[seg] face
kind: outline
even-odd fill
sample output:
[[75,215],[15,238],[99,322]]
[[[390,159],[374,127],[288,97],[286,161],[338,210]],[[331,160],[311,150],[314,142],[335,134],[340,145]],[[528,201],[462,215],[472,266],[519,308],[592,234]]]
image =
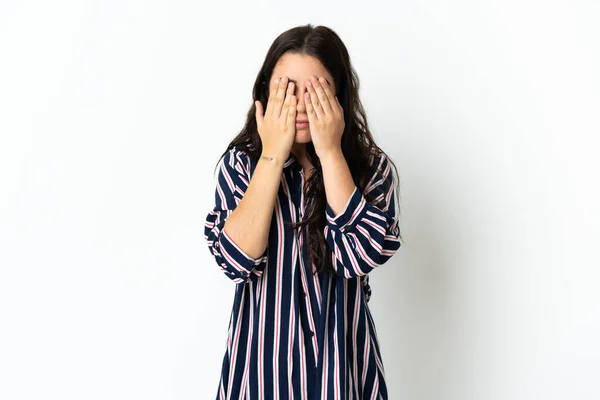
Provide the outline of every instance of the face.
[[[269,85],[270,86],[274,84],[274,80],[279,77],[287,76],[291,82],[294,82],[294,88],[297,101],[297,108],[296,121],[308,121],[308,116],[306,111],[304,94],[307,90],[306,86],[306,82],[312,76],[320,77],[322,76],[326,78],[330,84],[332,92],[336,95],[335,90],[335,83],[332,76],[317,58],[304,54],[297,54],[285,53],[278,61],[273,71]],[[310,130],[310,126],[296,126],[295,143],[307,143],[311,141]]]

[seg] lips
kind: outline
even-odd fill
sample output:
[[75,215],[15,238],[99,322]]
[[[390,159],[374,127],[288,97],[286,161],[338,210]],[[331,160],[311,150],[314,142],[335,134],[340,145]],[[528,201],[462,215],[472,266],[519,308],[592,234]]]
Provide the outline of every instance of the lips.
[[298,124],[307,123],[310,121],[306,120],[296,120],[297,125]]

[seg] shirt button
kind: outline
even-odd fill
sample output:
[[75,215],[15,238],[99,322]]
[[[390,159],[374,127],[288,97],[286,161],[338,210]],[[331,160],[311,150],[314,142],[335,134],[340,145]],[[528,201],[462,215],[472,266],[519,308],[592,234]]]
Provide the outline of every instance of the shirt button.
[[312,331],[310,331],[306,334],[310,337],[314,336],[314,332]]
[[306,292],[303,290],[301,290],[301,293],[303,297],[306,297]]

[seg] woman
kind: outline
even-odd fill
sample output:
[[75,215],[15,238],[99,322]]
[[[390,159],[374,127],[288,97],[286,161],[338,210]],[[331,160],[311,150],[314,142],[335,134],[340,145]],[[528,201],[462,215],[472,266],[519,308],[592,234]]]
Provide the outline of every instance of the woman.
[[271,46],[253,88],[254,105],[240,134],[229,144],[220,161],[214,208],[206,217],[205,236],[210,250],[223,272],[237,284],[217,399],[388,399],[384,371],[374,324],[367,303],[371,295],[368,273],[386,262],[401,245],[395,196],[397,183],[392,172],[393,163],[373,141],[358,94],[359,82],[345,46],[335,32],[325,27],[308,24],[283,32]]

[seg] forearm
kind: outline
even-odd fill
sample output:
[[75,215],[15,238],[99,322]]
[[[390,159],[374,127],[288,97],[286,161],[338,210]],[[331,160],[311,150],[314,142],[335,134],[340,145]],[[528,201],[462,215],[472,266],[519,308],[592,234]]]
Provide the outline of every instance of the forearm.
[[341,149],[337,149],[319,157],[320,158],[327,201],[334,212],[336,216],[343,210],[355,188],[355,183]]
[[223,228],[235,243],[250,257],[257,258],[262,255],[267,245],[270,225],[285,160],[280,157],[272,157],[268,160],[261,157],[258,162],[241,201],[227,219]]
[[395,213],[394,192],[394,177],[387,157],[374,159],[371,167],[376,169],[364,191],[378,200],[371,203],[365,198],[362,191],[357,189],[343,157],[338,153],[321,158],[327,198],[329,205],[326,209],[327,224],[324,231],[326,240],[335,257],[335,269],[339,275],[348,278],[364,275],[387,262],[400,246],[398,220]]

